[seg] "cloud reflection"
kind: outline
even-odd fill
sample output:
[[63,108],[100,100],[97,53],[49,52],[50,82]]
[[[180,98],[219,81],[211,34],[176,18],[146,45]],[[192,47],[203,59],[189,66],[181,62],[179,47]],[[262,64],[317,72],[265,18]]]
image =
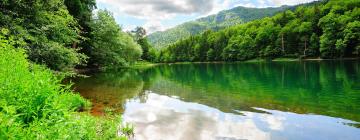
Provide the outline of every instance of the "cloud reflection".
[[[360,135],[359,130],[339,123],[340,122],[352,122],[344,120],[324,116],[312,115],[303,115],[285,112],[259,109],[270,113],[268,114],[264,113],[242,112],[245,116],[231,113],[224,113],[216,109],[201,104],[184,102],[178,99],[160,95],[147,91],[146,95],[148,96],[147,100],[144,104],[137,101],[128,102],[126,105],[126,110],[123,117],[125,121],[135,124],[135,139],[140,140],[210,140],[214,139],[219,140],[237,140],[241,139],[254,140],[287,139],[310,139],[316,137],[316,139],[326,139],[330,138],[339,139],[346,137],[348,139],[355,139],[354,133],[358,138]],[[321,126],[315,126],[310,124],[321,124]],[[328,133],[336,130],[339,133]]]

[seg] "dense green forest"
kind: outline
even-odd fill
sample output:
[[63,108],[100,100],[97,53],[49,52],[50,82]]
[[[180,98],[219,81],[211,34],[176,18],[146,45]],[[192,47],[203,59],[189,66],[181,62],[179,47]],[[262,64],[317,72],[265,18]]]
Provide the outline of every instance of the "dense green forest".
[[240,6],[229,10],[222,11],[217,14],[206,17],[201,18],[194,21],[187,22],[165,31],[161,31],[153,33],[148,36],[150,42],[155,48],[160,49],[177,41],[203,32],[207,30],[213,30],[215,31],[238,24],[245,23],[254,20],[275,15],[277,13],[285,10],[294,9],[294,6],[286,6],[271,8],[249,8]]
[[230,27],[219,31],[213,31],[209,30],[199,35],[192,36],[186,39],[182,39],[162,50],[157,55],[156,61],[161,62],[203,61],[238,61],[256,58],[275,58],[279,57],[306,58],[312,57],[331,58],[358,57],[360,52],[360,8],[359,10],[360,2],[357,0],[331,0],[319,2],[312,5],[306,5],[297,7],[294,11],[289,10],[279,13],[272,17],[256,20],[248,23]]
[[79,65],[87,65],[99,67],[114,66],[126,66],[140,58],[142,53],[141,48],[133,39],[130,35],[122,31],[121,27],[116,23],[114,18],[111,13],[105,10],[92,11],[96,8],[96,0],[52,0],[48,1],[40,0],[6,0],[1,2],[0,9],[0,27],[9,31],[9,35],[14,35],[15,47],[25,49],[29,59],[33,62],[46,65],[51,69],[61,71],[70,70]]

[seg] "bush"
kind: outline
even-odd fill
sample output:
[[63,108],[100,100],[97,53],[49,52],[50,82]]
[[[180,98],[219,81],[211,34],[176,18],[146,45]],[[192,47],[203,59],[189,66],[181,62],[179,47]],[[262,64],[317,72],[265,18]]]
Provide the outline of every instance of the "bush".
[[27,61],[25,51],[21,49],[15,49],[12,45],[14,42],[0,35],[0,139],[127,139],[123,136],[118,136],[119,127],[121,119],[115,116],[110,116],[106,119],[93,117],[86,113],[74,112],[89,107],[89,102],[84,99],[79,95],[72,92],[69,87],[61,84],[62,79],[57,77],[49,70],[42,66],[32,64]]
[[82,53],[78,53],[77,49],[62,47],[65,46],[55,42],[49,42],[47,43],[37,44],[41,47],[34,47],[30,49],[29,50],[30,59],[33,60],[38,63],[46,65],[49,68],[53,70],[62,71],[71,71],[74,67],[78,65],[85,64],[86,60],[88,57]]

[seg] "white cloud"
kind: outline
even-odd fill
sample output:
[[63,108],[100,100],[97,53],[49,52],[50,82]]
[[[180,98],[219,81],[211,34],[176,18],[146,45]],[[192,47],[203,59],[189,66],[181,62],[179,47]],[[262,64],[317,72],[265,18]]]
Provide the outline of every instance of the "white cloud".
[[[171,26],[161,24],[165,20],[170,20],[175,17],[179,15],[185,15],[202,14],[200,15],[206,14],[212,11],[216,4],[215,0],[97,0],[98,3],[106,6],[106,8],[113,12],[115,16],[127,16],[136,18],[141,19],[146,21],[144,25],[141,25],[150,33],[157,31],[161,31],[166,29]],[[124,25],[124,30],[131,30],[135,27],[133,25]]]
[[166,29],[167,29],[167,27],[163,25],[160,21],[156,20],[148,20],[143,26],[147,31],[148,33],[152,33],[158,31],[162,31]]
[[270,3],[272,3],[276,6],[289,5],[294,5],[298,4],[311,2],[315,0],[266,0]]
[[[121,16],[126,17],[126,16],[138,19],[145,20],[145,24],[141,25],[151,33],[157,31],[162,31],[172,26],[161,23],[166,20],[168,21],[180,15],[187,15],[191,16],[198,15],[198,17],[204,17],[209,15],[218,13],[220,11],[232,8],[237,6],[252,7],[271,7],[285,5],[293,5],[310,2],[315,0],[97,0],[98,4],[105,6],[106,8],[114,13],[114,16]],[[124,25],[124,30],[131,30],[135,25]],[[188,20],[194,20],[189,18]]]
[[122,29],[125,31],[131,31],[133,30],[138,26],[134,25],[127,25],[123,26],[122,24]]
[[205,14],[209,12],[213,9],[214,5],[214,0],[98,0],[99,3],[108,5],[112,7],[111,9],[121,13],[132,16],[142,19],[168,19],[175,16],[179,14],[183,14],[188,15],[197,13],[200,14]]
[[208,15],[215,14],[230,7],[231,5],[231,0],[216,0],[218,1],[214,1],[214,5],[215,5],[211,11],[207,14],[201,16],[206,16]]

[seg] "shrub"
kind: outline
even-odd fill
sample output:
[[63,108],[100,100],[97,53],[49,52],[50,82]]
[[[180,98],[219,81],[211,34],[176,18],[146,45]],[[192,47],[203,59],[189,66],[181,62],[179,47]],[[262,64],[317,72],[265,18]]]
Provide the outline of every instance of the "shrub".
[[45,65],[49,68],[53,70],[60,71],[71,71],[75,66],[85,64],[88,57],[82,53],[78,53],[78,50],[76,49],[64,47],[64,45],[62,45],[56,42],[48,42],[46,43],[37,44],[39,45],[37,47],[33,47],[30,49],[28,49],[30,53],[28,53],[30,57],[30,59],[40,64],[44,64]]
[[11,47],[14,42],[0,34],[0,139],[126,139],[126,136],[118,136],[119,127],[121,123],[121,119],[116,116],[109,116],[106,118],[96,118],[85,112],[81,113],[74,111],[82,110],[89,106],[89,102],[84,99],[79,95],[72,92],[69,87],[61,84],[62,79],[57,77],[49,70],[42,66],[32,64],[27,61],[24,50]]

